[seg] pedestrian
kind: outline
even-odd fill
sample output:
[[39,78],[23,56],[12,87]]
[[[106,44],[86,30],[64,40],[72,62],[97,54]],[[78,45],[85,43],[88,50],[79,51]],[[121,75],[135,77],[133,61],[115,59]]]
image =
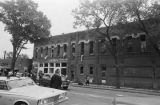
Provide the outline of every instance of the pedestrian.
[[62,81],[60,74],[60,70],[58,68],[55,72],[55,73],[51,78],[50,87],[53,88],[57,89],[61,89]]
[[39,85],[42,85],[42,82],[43,72],[40,70],[38,74],[39,76]]
[[89,85],[89,76],[86,76],[86,80],[85,84],[88,85]]
[[32,72],[31,76],[32,80],[36,83],[37,82],[36,79],[36,73],[34,72]]

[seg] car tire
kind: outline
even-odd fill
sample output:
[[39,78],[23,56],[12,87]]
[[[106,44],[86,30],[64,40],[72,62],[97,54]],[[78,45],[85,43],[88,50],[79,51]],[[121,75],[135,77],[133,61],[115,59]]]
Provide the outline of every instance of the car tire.
[[18,102],[14,105],[29,105],[27,103],[23,102]]

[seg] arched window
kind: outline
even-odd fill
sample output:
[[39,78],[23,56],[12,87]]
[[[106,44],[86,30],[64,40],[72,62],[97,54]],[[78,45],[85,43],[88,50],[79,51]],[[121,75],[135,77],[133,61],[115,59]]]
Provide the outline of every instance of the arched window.
[[57,56],[61,55],[60,54],[60,45],[57,45]]
[[84,42],[81,42],[80,45],[81,51],[81,55],[84,55]]
[[147,48],[146,43],[146,35],[144,34],[140,34],[139,39],[140,37],[141,47],[141,52],[145,52],[146,50],[146,46]]
[[89,44],[89,54],[93,54],[94,52],[94,41],[90,41]]
[[72,45],[72,54],[75,54],[75,43],[70,44]]
[[54,46],[51,46],[51,56],[53,59],[54,55]]

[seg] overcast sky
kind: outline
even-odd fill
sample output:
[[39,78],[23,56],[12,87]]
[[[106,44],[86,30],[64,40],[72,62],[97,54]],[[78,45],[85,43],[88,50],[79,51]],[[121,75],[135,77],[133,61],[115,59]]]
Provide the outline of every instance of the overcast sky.
[[[39,6],[38,10],[42,11],[46,16],[47,14],[48,19],[51,20],[52,27],[51,28],[51,34],[54,35],[59,35],[63,33],[65,33],[73,32],[78,31],[72,28],[73,26],[73,22],[74,20],[72,14],[71,16],[72,9],[76,8],[78,5],[78,1],[80,0],[32,0],[35,1],[37,3],[38,3]],[[4,57],[3,56],[3,52],[6,50],[7,52],[12,51],[12,46],[10,41],[11,35],[4,31],[4,26],[1,22],[0,24],[0,58]],[[33,45],[29,44],[27,45],[28,49],[26,50],[24,50],[21,52],[26,54],[31,58],[32,58],[33,52]],[[1,1],[6,1],[4,0],[0,0]]]

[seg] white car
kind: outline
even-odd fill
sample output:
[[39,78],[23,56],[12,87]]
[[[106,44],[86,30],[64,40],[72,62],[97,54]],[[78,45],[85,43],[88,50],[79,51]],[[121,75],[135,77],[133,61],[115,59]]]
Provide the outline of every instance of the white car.
[[27,77],[0,77],[0,105],[55,105],[68,99],[66,91],[54,89],[52,88],[42,87],[35,84],[32,79],[31,79]]
[[112,105],[160,105],[160,97],[158,96],[146,96],[140,97],[136,96],[138,97],[134,96],[126,96],[120,95],[119,97],[119,95],[115,97],[112,103],[114,104]]

